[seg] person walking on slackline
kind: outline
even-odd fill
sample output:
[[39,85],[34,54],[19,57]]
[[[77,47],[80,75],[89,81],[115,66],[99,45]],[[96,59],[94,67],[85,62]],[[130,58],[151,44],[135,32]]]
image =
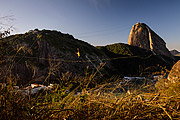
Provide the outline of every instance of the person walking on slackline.
[[78,63],[80,60],[80,55],[79,48],[77,48],[77,52],[76,53],[78,57]]

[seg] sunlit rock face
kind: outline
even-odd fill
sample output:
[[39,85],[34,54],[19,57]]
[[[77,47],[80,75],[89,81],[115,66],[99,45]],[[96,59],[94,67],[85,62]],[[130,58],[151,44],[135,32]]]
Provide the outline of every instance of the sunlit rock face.
[[165,41],[152,30],[145,24],[143,23],[139,23],[139,22],[134,25],[133,26],[129,35],[129,37],[128,44],[133,46],[137,46],[141,48],[148,49],[146,50],[150,50],[156,55],[164,55],[174,59],[172,54],[170,52],[166,47],[166,45]]
[[168,80],[172,83],[175,83],[180,82],[180,59],[172,68],[168,76]]

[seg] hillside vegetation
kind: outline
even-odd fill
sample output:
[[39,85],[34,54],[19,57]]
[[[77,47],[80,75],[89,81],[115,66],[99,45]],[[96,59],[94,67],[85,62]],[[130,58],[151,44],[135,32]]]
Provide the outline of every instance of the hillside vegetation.
[[[139,81],[133,81],[127,82],[118,77],[113,77],[105,81],[109,82],[102,84],[96,84],[95,88],[90,88],[88,84],[95,84],[100,77],[95,73],[89,75],[85,77],[81,77],[75,76],[73,77],[68,74],[64,75],[60,75],[58,79],[61,84],[54,84],[52,91],[41,91],[34,95],[30,95],[26,96],[23,92],[18,92],[13,86],[13,81],[16,80],[9,75],[8,80],[12,82],[7,85],[0,88],[0,111],[0,119],[46,119],[79,119],[83,120],[88,119],[108,119],[112,120],[117,119],[150,119],[154,120],[159,119],[169,119],[171,120],[180,118],[180,103],[179,92],[180,84],[167,84],[165,79],[160,79],[156,85],[152,81],[147,79],[139,84]],[[73,80],[76,84],[80,84],[76,88],[72,88]],[[80,92],[80,94],[76,94],[76,91]],[[111,80],[116,82],[110,82]],[[122,84],[120,82],[126,82]]]
[[[158,71],[160,72],[160,70],[159,66],[161,66],[165,67],[166,66],[169,71],[174,63],[174,60],[168,57],[161,55],[154,55],[151,51],[134,46],[129,45],[122,43],[116,43],[118,44],[114,44],[105,46],[97,46],[97,48],[101,50],[110,58],[113,58],[112,63],[114,67],[116,70],[117,74],[120,74],[132,76],[144,76],[151,75],[153,72]],[[118,59],[113,59],[114,58],[120,58]]]
[[[108,119],[106,120],[123,119],[127,120],[136,119],[150,119],[154,120],[161,119],[180,119],[180,83],[171,83],[165,78],[173,64],[173,60],[164,56],[153,55],[152,52],[147,50],[121,43],[105,46],[95,47],[85,42],[76,39],[70,35],[55,31],[43,30],[33,30],[23,34],[15,35],[0,39],[0,50],[1,54],[0,63],[0,120],[23,119],[39,119],[47,120],[52,119],[76,120],[97,119]],[[42,89],[32,95],[32,87],[29,87],[29,84],[39,82],[44,85],[53,84],[52,88]],[[135,78],[131,80],[122,79],[125,75],[134,76],[149,76],[142,79]],[[78,47],[82,56],[78,59],[76,54]],[[157,80],[151,77],[155,74],[162,74]]]
[[118,54],[120,55],[135,56],[148,56],[152,54],[151,51],[146,50],[135,46],[131,46],[127,44],[121,43],[117,43],[115,44],[104,46],[97,46],[98,49],[101,49],[105,51],[106,50],[112,53]]

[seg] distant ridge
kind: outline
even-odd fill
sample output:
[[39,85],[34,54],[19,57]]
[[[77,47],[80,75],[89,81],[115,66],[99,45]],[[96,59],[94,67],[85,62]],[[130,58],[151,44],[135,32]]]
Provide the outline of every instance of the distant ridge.
[[180,52],[176,50],[172,50],[170,51],[172,55],[176,56],[180,56]]

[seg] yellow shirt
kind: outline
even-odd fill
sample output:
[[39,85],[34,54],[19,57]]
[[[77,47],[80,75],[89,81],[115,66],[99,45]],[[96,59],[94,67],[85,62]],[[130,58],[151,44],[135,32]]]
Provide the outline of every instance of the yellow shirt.
[[77,57],[80,57],[80,53],[79,50],[76,54],[79,56]]

